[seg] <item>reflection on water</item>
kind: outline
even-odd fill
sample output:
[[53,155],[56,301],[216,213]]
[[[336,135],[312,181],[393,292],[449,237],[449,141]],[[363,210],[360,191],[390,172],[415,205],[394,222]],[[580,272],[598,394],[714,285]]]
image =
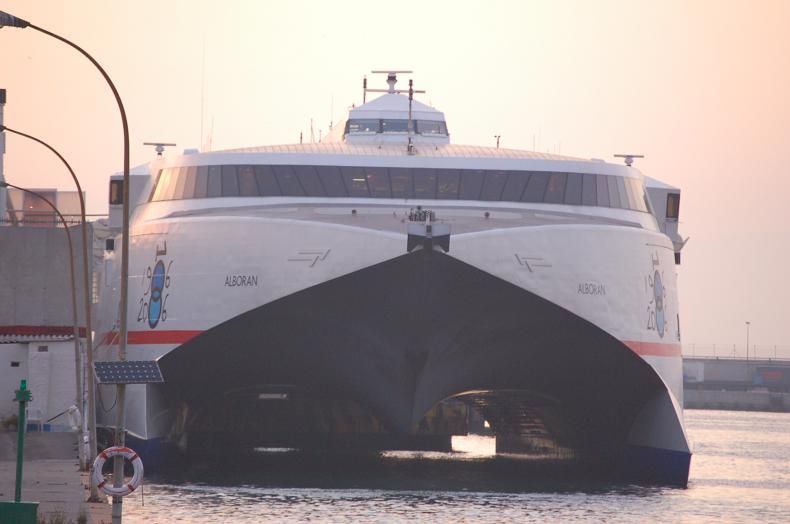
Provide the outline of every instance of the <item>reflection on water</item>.
[[493,456],[493,438],[471,437],[453,441],[457,453],[389,453],[371,458],[272,453],[259,460],[229,464],[219,469],[213,466],[148,479],[143,506],[140,495],[124,498],[124,523],[305,522],[518,522],[583,520],[619,522],[650,521],[691,522],[786,522],[790,511],[790,414],[707,411],[686,411],[686,423],[695,449],[689,489],[595,484],[577,471],[560,469],[547,477],[539,466]]

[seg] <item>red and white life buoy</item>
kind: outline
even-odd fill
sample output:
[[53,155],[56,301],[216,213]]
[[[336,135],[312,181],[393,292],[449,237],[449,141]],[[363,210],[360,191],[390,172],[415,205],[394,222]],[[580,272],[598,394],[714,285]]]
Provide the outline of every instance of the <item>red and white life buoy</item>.
[[[94,462],[93,480],[98,488],[108,495],[117,496],[126,496],[135,490],[142,482],[144,471],[142,461],[137,453],[130,448],[114,446],[106,449],[98,454]],[[104,464],[107,459],[121,454],[125,459],[130,461],[134,468],[134,474],[129,482],[117,487],[108,484],[102,471]]]

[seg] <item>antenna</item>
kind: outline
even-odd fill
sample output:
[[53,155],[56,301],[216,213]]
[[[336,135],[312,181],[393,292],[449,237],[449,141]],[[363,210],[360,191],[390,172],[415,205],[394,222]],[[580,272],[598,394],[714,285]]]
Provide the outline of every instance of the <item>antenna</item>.
[[204,118],[205,96],[204,98],[205,90],[205,38],[204,36],[202,50],[201,75],[201,96],[200,119],[200,142],[204,142]]
[[632,154],[615,154],[614,157],[620,158],[624,158],[624,163],[629,167],[631,167],[633,162],[635,158],[644,158],[644,155]]
[[410,136],[413,132],[412,110],[413,94],[414,93],[413,86],[413,80],[409,78],[409,84],[408,99],[409,101],[407,130]]
[[[366,77],[363,81],[363,103],[366,101],[366,92],[381,92],[391,94],[399,94],[406,93],[409,91],[395,89],[395,85],[397,82],[397,74],[411,74],[414,72],[410,70],[373,70],[371,74],[387,74],[387,79],[388,89],[368,89]],[[411,93],[425,93],[425,90],[415,90]]]
[[155,150],[158,156],[162,156],[166,146],[167,147],[175,147],[176,145],[175,143],[153,142],[144,142],[143,145],[151,146],[155,146]]
[[211,151],[211,150],[213,143],[214,118],[212,114],[211,125],[209,135],[207,139],[207,147],[203,147],[205,151]]
[[494,135],[494,137],[496,140],[496,148],[498,149],[500,145],[500,141],[501,135]]

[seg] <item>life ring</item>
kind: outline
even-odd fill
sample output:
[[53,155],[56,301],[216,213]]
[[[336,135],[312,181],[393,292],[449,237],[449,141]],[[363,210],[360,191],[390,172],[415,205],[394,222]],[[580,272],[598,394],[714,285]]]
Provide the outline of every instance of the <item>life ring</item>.
[[[109,495],[123,497],[133,492],[141,483],[143,478],[144,470],[142,461],[138,454],[129,448],[115,446],[106,449],[98,454],[94,462],[93,480],[99,489]],[[102,470],[106,459],[120,455],[131,462],[134,468],[134,474],[129,482],[117,487],[112,485],[108,485]]]

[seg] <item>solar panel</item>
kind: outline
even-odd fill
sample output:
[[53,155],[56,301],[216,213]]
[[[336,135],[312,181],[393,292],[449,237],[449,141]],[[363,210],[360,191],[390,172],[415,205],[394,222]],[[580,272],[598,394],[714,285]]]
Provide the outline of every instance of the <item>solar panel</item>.
[[164,381],[160,370],[157,361],[95,361],[94,368],[98,382],[102,384],[132,384],[163,383]]

